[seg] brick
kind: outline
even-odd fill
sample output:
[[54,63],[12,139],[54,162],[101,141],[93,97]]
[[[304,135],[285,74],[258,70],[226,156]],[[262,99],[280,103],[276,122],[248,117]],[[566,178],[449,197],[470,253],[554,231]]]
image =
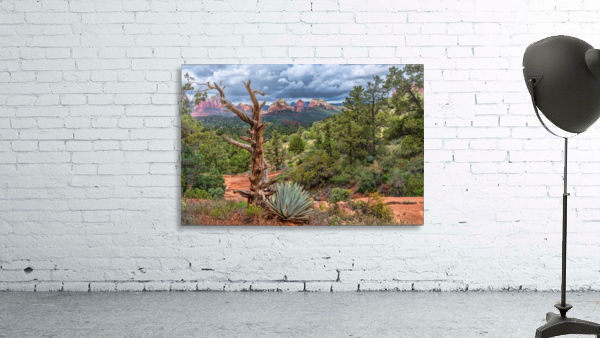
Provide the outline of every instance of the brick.
[[88,292],[90,288],[90,283],[84,282],[64,282],[63,285],[63,291],[68,292]]
[[[31,130],[28,129],[20,131],[20,138],[25,140],[29,139],[30,140],[64,140],[73,139],[73,131],[61,129],[36,130]],[[1,130],[0,134],[2,134]]]
[[[93,2],[77,1],[9,1],[0,5],[0,118],[0,245],[8,249],[0,264],[0,290],[120,291],[124,290],[305,291],[431,290],[447,291],[511,289],[523,285],[540,291],[557,288],[538,265],[517,261],[529,274],[500,275],[514,260],[494,261],[495,266],[483,269],[481,264],[498,246],[507,252],[542,239],[549,221],[560,221],[561,214],[547,197],[561,199],[562,151],[560,140],[549,137],[532,114],[530,100],[522,82],[522,52],[527,45],[562,28],[563,33],[588,39],[584,32],[594,32],[598,6],[594,2],[536,1],[519,7],[516,2],[455,1],[441,3],[405,0],[370,2],[357,0],[228,2],[224,1],[155,1]],[[213,63],[425,63],[426,224],[421,231],[365,229],[349,243],[349,233],[332,230],[291,234],[274,231],[198,227],[174,232],[179,222],[179,125],[177,106],[181,65]],[[571,234],[574,241],[572,263],[580,266],[582,257],[595,258],[590,247],[600,213],[596,211],[598,191],[592,183],[600,169],[595,127],[571,142],[570,190],[578,199],[576,219],[585,221]],[[42,267],[29,274],[5,269],[23,256]],[[34,241],[43,237],[46,245],[35,249],[21,239]],[[237,259],[257,250],[262,253],[253,262]],[[448,261],[448,251],[457,253],[459,266]],[[585,289],[600,290],[600,284],[592,282]],[[541,250],[542,261],[554,254]],[[507,243],[506,233],[518,229]],[[533,209],[515,212],[523,204]],[[195,257],[190,265],[180,257]],[[500,202],[488,203],[490,195]],[[487,212],[472,213],[473,207]]]
[[65,142],[63,141],[40,141],[39,144],[39,150],[42,151],[51,151],[56,152],[65,150]]
[[128,139],[129,137],[129,130],[113,129],[79,129],[70,133],[74,133],[74,139],[79,140],[88,140],[117,139],[115,140]]
[[135,17],[133,13],[83,13],[81,21],[82,23],[95,24],[124,23],[129,23],[134,22]]
[[13,150],[18,152],[25,151],[34,151],[38,149],[38,141],[14,141],[10,143]]
[[93,282],[89,284],[89,287],[90,291],[94,292],[103,291],[117,291],[116,285],[115,283],[99,282]]
[[26,153],[19,153],[18,158],[18,163],[66,163],[71,161],[71,156],[69,153],[61,152],[56,152],[36,153],[28,152]]

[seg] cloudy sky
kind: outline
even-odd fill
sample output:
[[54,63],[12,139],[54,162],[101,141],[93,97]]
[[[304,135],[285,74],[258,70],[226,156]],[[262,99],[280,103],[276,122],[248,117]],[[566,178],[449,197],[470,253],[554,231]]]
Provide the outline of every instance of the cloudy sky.
[[[385,76],[392,65],[299,65],[264,64],[266,65],[182,65],[182,84],[184,81],[183,74],[188,73],[196,78],[196,82],[202,83],[211,82],[222,82],[226,87],[225,92],[227,99],[235,104],[240,103],[250,103],[250,99],[242,81],[251,80],[251,88],[265,92],[265,97],[258,96],[259,101],[265,101],[269,104],[282,97],[290,104],[300,99],[306,101],[315,98],[321,98],[331,103],[342,103],[349,92],[355,86],[361,85],[364,87],[376,75]],[[217,90],[211,90],[207,93],[210,97],[215,94]],[[400,69],[404,65],[396,65]]]

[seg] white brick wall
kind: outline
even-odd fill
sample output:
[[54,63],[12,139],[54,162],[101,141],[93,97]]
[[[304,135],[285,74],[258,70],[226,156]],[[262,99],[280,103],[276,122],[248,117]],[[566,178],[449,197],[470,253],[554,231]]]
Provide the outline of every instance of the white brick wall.
[[[548,136],[536,120],[521,76],[521,56],[527,44],[552,34],[572,34],[600,47],[597,23],[600,7],[597,1],[379,0],[209,1],[40,1],[4,0],[0,2],[0,290],[238,290],[329,291],[399,289],[404,290],[559,289],[562,141]],[[177,102],[181,63],[424,63],[426,67],[426,214],[424,227],[354,227],[350,228],[256,227],[179,227],[177,168],[178,120]],[[569,288],[600,290],[600,126],[571,141]]]

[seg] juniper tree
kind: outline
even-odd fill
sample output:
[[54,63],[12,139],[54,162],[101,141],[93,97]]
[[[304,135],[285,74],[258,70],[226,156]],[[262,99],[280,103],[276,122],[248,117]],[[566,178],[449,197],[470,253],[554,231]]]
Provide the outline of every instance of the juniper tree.
[[264,152],[263,145],[264,141],[263,134],[264,130],[269,123],[262,123],[262,108],[267,102],[259,103],[256,97],[256,94],[264,96],[263,92],[251,89],[251,81],[243,82],[247,90],[252,102],[251,108],[252,112],[251,116],[246,115],[242,110],[226,99],[223,83],[207,82],[207,90],[218,90],[220,97],[220,101],[227,111],[232,112],[250,127],[246,132],[250,137],[239,135],[239,138],[247,143],[238,142],[227,135],[223,134],[223,138],[229,143],[247,151],[251,153],[251,170],[249,176],[250,186],[250,190],[235,189],[234,191],[243,197],[247,198],[248,206],[261,204],[265,201],[267,197],[275,193],[272,185],[276,183],[276,180],[269,181],[268,174],[269,166],[264,157]]

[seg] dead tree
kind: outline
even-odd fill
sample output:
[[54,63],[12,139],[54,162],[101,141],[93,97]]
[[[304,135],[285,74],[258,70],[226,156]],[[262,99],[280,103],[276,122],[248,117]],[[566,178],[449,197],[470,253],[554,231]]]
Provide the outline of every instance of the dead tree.
[[275,192],[273,186],[276,182],[276,180],[269,181],[268,174],[269,166],[264,157],[263,145],[264,141],[263,136],[263,132],[268,123],[261,123],[262,108],[267,102],[259,103],[256,97],[256,94],[264,96],[263,92],[251,89],[251,81],[243,82],[248,92],[252,102],[252,117],[248,116],[240,109],[227,100],[222,83],[214,83],[207,82],[207,88],[217,90],[220,95],[220,101],[227,111],[233,112],[244,122],[249,125],[249,129],[246,131],[251,137],[240,135],[239,138],[249,144],[247,144],[237,141],[223,134],[224,139],[231,144],[251,152],[251,170],[249,176],[250,186],[250,190],[235,190],[233,191],[248,199],[248,205],[259,205],[263,203],[266,198]]

